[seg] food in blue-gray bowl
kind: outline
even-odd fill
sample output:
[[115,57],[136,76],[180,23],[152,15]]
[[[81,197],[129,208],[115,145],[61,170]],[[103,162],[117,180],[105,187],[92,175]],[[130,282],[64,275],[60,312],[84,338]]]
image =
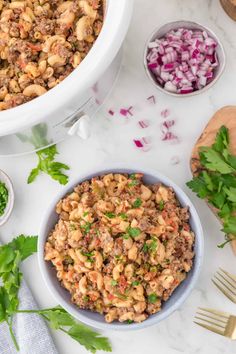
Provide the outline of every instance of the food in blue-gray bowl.
[[159,322],[179,307],[192,289],[199,273],[203,250],[202,231],[198,216],[192,204],[183,191],[167,178],[156,172],[143,169],[113,167],[89,173],[68,187],[54,200],[46,214],[40,231],[39,244],[39,260],[44,279],[59,303],[77,319],[96,328],[125,329],[142,328]]

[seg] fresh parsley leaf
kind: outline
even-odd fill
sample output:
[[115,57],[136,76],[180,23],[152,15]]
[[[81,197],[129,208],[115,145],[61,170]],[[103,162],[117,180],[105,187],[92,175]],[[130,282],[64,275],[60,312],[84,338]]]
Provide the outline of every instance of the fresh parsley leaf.
[[164,202],[162,199],[159,203],[159,209],[161,212],[164,208]]
[[116,215],[114,213],[110,212],[106,212],[105,215],[106,216],[111,219],[116,217]]
[[119,283],[115,280],[113,278],[111,281],[111,285],[114,286],[115,286]]
[[92,353],[96,353],[97,350],[102,350],[107,352],[111,352],[112,350],[111,346],[108,339],[106,337],[102,337],[99,333],[82,324],[76,323],[69,329],[66,333]]
[[127,234],[128,232],[129,236],[134,238],[139,236],[141,234],[141,230],[138,228],[134,228],[130,227],[127,229]]
[[132,284],[132,286],[137,286],[141,283],[138,281],[133,281]]
[[139,198],[138,198],[134,201],[133,206],[133,208],[139,208],[142,204],[142,200]]
[[159,298],[155,293],[151,293],[153,294],[148,295],[148,302],[153,304],[156,303]]
[[128,186],[131,187],[135,186],[139,184],[138,180],[132,180],[129,184],[128,182]]
[[85,234],[89,233],[89,232],[91,228],[92,224],[88,222],[86,222],[86,223],[80,226],[83,230],[84,230]]
[[124,220],[127,220],[128,217],[127,214],[123,213],[120,213],[119,216],[120,217]]
[[218,216],[222,219],[223,225],[223,230],[226,234],[226,241],[218,247],[222,247],[233,238],[236,238],[236,219],[235,215],[236,211],[236,156],[231,155],[229,150],[230,142],[228,129],[224,126],[222,126],[216,136],[215,143],[210,147],[201,147],[199,152],[201,165],[201,172],[189,182],[187,184],[200,198],[204,198],[217,209]]
[[17,238],[13,239],[10,245],[14,250],[18,250],[20,253],[21,262],[27,258],[37,251],[37,243],[38,237],[36,236],[31,236],[19,235]]
[[51,146],[41,150],[36,153],[38,157],[38,163],[37,167],[32,170],[27,180],[28,184],[32,183],[41,172],[42,172],[49,175],[53,179],[64,185],[67,184],[68,180],[68,176],[63,173],[63,170],[69,170],[69,167],[65,164],[58,162],[54,161],[55,157],[58,153],[56,146],[57,145],[53,145]]
[[149,249],[149,247],[147,243],[146,242],[143,246],[142,251],[145,253],[147,253]]

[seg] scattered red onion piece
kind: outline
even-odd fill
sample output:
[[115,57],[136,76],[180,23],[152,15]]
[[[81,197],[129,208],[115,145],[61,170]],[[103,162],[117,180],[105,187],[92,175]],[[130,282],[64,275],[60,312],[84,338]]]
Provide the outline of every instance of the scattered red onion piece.
[[147,96],[147,100],[151,103],[155,104],[156,102],[155,96],[153,95],[148,97]]
[[145,152],[149,151],[151,147],[150,142],[151,144],[151,138],[149,137],[143,137],[140,139],[135,139],[133,140],[135,145],[138,149],[140,149]]
[[216,51],[218,44],[215,40],[208,35],[206,31],[196,30],[191,30],[184,28],[179,28],[179,29],[168,32],[163,38],[154,40],[148,44],[147,66],[156,79],[157,83],[169,92],[183,94],[188,94],[201,89],[207,85],[214,79],[215,69],[219,64],[218,57]]
[[174,134],[172,132],[168,131],[169,132],[164,133],[162,137],[163,142],[164,141],[171,140],[178,140],[178,137]]
[[131,105],[128,109],[122,108],[120,110],[120,114],[126,117],[129,116],[127,115],[133,116],[132,110],[133,108]]
[[149,125],[149,121],[147,120],[141,120],[139,121],[138,122],[139,126],[144,129],[145,127],[146,129]]
[[114,115],[114,111],[110,109],[108,112],[109,114],[113,116]]
[[164,121],[161,125],[161,129],[163,133],[164,131],[164,133],[170,130],[168,129],[173,126],[175,123],[175,121],[173,120],[168,120]]
[[161,111],[161,115],[163,118],[167,118],[170,114],[170,110],[168,109],[163,110]]

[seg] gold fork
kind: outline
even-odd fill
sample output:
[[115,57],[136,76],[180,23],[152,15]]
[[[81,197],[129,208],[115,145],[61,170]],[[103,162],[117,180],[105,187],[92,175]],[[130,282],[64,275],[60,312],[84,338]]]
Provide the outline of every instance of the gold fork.
[[219,269],[214,276],[212,280],[212,281],[217,288],[229,299],[233,302],[236,303],[236,276],[233,275],[229,273],[221,268],[219,268]]
[[229,338],[233,340],[236,340],[236,316],[231,315],[228,313],[206,308],[198,308],[198,310],[195,316],[196,321],[193,322],[211,331]]

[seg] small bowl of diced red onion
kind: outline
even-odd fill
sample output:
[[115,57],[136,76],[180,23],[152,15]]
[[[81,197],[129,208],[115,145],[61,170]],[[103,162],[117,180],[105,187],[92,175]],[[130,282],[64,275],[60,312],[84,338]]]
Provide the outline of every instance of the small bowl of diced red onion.
[[222,44],[213,32],[204,26],[194,22],[188,21],[177,21],[168,23],[157,29],[152,33],[147,42],[145,49],[144,58],[145,68],[148,76],[158,89],[173,96],[183,97],[195,95],[205,91],[213,85],[220,77],[225,67],[225,53]]

